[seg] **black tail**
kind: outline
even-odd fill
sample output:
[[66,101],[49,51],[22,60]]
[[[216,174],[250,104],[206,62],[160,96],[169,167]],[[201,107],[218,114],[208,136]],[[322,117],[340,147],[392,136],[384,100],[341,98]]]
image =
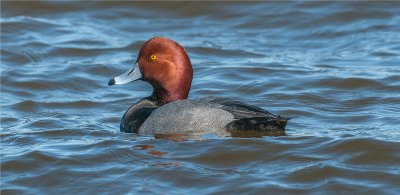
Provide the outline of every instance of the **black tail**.
[[245,137],[249,137],[272,136],[280,136],[285,135],[285,129],[288,119],[283,117],[278,116],[277,118],[263,117],[242,118],[237,120],[233,121],[226,126],[226,130],[231,133],[232,136]]

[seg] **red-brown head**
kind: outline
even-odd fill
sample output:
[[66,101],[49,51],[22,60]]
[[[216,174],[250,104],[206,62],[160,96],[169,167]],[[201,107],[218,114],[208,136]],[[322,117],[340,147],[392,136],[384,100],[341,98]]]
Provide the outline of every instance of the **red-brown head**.
[[137,80],[142,80],[150,83],[153,87],[153,91],[152,98],[156,100],[160,105],[181,99],[187,99],[190,90],[193,74],[192,66],[189,58],[184,48],[176,42],[166,38],[160,37],[154,37],[145,42],[139,52],[135,66],[123,74],[110,80],[108,84],[110,85],[119,84],[123,84]]

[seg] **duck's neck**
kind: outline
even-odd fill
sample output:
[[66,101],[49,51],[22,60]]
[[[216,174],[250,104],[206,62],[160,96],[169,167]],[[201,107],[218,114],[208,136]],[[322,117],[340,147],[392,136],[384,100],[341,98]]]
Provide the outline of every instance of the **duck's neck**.
[[186,56],[184,63],[179,63],[180,71],[175,72],[173,76],[165,77],[166,79],[162,81],[152,80],[147,81],[153,86],[153,92],[151,98],[158,103],[156,104],[161,105],[176,101],[178,100],[187,99],[188,97],[191,86],[193,76],[193,72],[191,64],[189,58]]
[[158,105],[163,105],[168,103],[173,102],[177,100],[187,99],[188,98],[188,94],[190,89],[185,90],[184,88],[180,88],[178,87],[174,89],[166,89],[160,86],[153,86],[153,92],[151,98],[152,99],[157,102]]

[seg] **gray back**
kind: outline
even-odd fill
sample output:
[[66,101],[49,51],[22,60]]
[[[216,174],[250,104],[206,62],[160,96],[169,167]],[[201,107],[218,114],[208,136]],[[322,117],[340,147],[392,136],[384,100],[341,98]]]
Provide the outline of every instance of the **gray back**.
[[149,117],[144,122],[139,129],[139,133],[149,135],[158,134],[181,133],[215,133],[219,135],[223,135],[227,133],[225,130],[225,125],[234,120],[234,116],[230,113],[222,109],[220,104],[212,103],[206,101],[192,100],[180,100],[164,105],[153,111]]

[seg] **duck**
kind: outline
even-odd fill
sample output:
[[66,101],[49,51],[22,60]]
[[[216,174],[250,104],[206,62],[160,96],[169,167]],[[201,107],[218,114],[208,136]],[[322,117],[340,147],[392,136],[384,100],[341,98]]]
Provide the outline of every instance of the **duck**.
[[178,43],[168,38],[162,37],[153,37],[146,41],[142,46],[137,56],[136,62],[130,69],[121,75],[113,78],[108,82],[108,86],[125,84],[134,81],[140,80],[148,83],[152,86],[153,90],[151,95],[140,100],[129,108],[124,114],[120,123],[120,132],[135,133],[142,135],[198,134],[212,133],[221,136],[246,137],[263,136],[267,135],[278,136],[285,135],[285,129],[288,119],[279,115],[275,115],[259,107],[248,104],[242,102],[231,98],[211,97],[203,97],[195,99],[188,99],[193,77],[193,69],[191,61],[184,47]]

